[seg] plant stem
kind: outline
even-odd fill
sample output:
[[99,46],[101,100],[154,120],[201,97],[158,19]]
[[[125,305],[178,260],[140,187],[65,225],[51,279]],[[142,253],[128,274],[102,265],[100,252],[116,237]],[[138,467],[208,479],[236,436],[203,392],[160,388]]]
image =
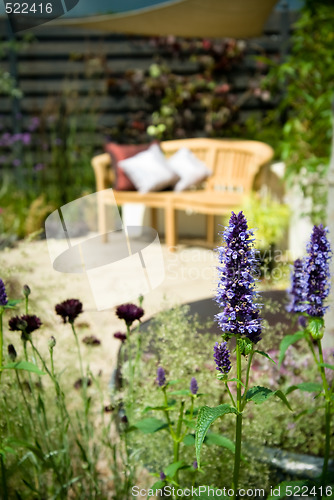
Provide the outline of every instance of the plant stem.
[[3,314],[3,310],[0,310],[0,383],[1,381],[2,370],[3,362],[3,320],[2,318]]
[[227,382],[225,382],[225,386],[231,399],[231,401],[234,407],[236,407],[236,404],[232,394],[229,387]]
[[[180,440],[181,430],[182,432],[183,415],[185,402],[183,401],[182,400],[180,407],[178,422],[177,426],[176,437],[174,441],[174,463],[179,461],[179,456]],[[177,470],[175,476],[175,480],[177,484],[179,480],[178,477],[179,470]]]
[[[253,356],[254,354],[254,350],[251,350],[253,351],[249,354],[248,359],[247,369],[246,376],[245,389],[244,394],[242,400],[242,408],[243,410],[246,404],[246,398],[248,389],[249,379],[250,369],[252,361]],[[239,379],[239,376],[238,377]]]
[[[322,472],[322,484],[325,485],[326,480],[328,472],[328,464],[330,451],[331,425],[331,402],[330,391],[327,382],[324,365],[319,367],[323,383],[323,386],[326,400],[325,409],[325,450],[323,467]],[[319,351],[319,355],[320,363],[323,365],[324,361],[321,341],[320,338],[317,342]]]
[[242,388],[241,383],[241,353],[237,338],[236,349],[237,375],[238,380],[237,385],[237,409],[238,413],[236,419],[236,427],[235,458],[234,462],[233,483],[234,496],[232,497],[236,500],[239,498],[238,491],[239,474],[240,466],[241,449],[242,427],[242,397],[241,392]]
[[[175,441],[176,436],[174,431],[172,425],[169,414],[169,412],[166,408],[164,411],[167,421],[170,433],[174,441]],[[168,402],[166,390],[166,386],[162,388],[164,394],[164,398],[165,406],[168,407]]]

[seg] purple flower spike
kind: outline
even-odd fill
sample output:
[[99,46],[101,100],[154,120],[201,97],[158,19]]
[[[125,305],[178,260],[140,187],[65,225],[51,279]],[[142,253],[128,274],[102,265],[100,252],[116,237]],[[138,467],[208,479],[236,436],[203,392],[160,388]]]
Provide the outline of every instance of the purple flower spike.
[[321,224],[318,226],[314,226],[310,241],[307,247],[308,255],[305,262],[305,297],[306,303],[304,311],[312,317],[323,317],[325,312],[328,307],[323,305],[324,300],[326,299],[330,291],[330,279],[329,262],[331,258],[331,251],[330,244],[327,238],[328,229],[323,227]]
[[160,480],[163,481],[166,479],[166,476],[162,470],[160,473]]
[[164,369],[160,366],[157,370],[157,375],[156,382],[158,383],[159,387],[162,387],[166,385],[166,380],[165,373]]
[[192,377],[190,384],[190,390],[193,395],[196,395],[198,391],[198,385],[197,381],[195,377]]
[[231,368],[230,357],[230,353],[228,349],[227,348],[227,342],[223,342],[219,344],[217,341],[214,346],[214,359],[216,363],[216,369],[222,373],[223,374],[227,375]]
[[140,319],[144,314],[144,310],[140,307],[139,307],[134,304],[125,304],[118,306],[116,310],[116,314],[120,319],[124,319],[126,325],[130,327],[135,320],[140,320]]
[[241,211],[237,216],[233,211],[228,226],[224,231],[223,236],[226,245],[218,248],[220,266],[218,267],[219,277],[216,300],[223,311],[215,316],[224,334],[226,339],[234,335],[239,336],[245,336],[255,344],[261,339],[262,326],[259,311],[259,305],[255,301],[259,294],[254,290],[255,284],[255,274],[258,269],[258,263],[253,246],[253,232],[248,227],[246,218]]
[[0,279],[0,306],[5,306],[8,302],[7,294],[6,293],[5,286],[1,278]]
[[287,307],[287,311],[295,313],[304,311],[303,301],[305,284],[304,271],[304,266],[305,264],[302,259],[295,259],[294,265],[291,277],[291,287],[288,292],[290,297],[290,303]]

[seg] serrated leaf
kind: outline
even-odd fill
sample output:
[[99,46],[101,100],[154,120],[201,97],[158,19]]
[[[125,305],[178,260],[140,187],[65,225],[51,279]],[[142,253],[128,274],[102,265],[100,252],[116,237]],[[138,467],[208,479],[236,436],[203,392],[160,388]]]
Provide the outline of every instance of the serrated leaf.
[[[277,494],[268,495],[267,500],[282,499],[291,496],[290,492],[293,492],[294,487],[299,487],[298,491],[304,486],[308,486],[311,484],[310,481],[306,480],[301,480],[297,481],[285,481],[272,488],[272,492],[277,492]],[[290,489],[287,496],[287,487],[290,487]]]
[[200,454],[203,442],[209,428],[214,421],[226,414],[232,413],[237,414],[237,410],[229,405],[227,404],[223,404],[213,408],[206,406],[201,407],[199,411],[197,420],[196,429],[195,443],[196,449],[196,456],[198,464],[198,467],[200,467]]
[[22,361],[14,362],[7,364],[2,367],[2,370],[9,369],[19,370],[23,370],[41,375],[45,375],[45,372],[41,371],[36,365],[30,362],[23,360]]
[[317,392],[322,391],[322,386],[320,383],[312,382],[305,382],[291,386],[287,389],[286,394],[287,395],[294,391],[298,389],[305,392]]
[[158,419],[151,417],[153,418],[145,418],[133,424],[134,426],[135,427],[145,434],[149,434],[154,433],[166,428],[168,425],[164,422]]
[[280,390],[273,391],[267,388],[260,386],[255,386],[247,391],[246,400],[252,401],[256,404],[261,404],[267,400],[274,395],[280,398],[287,407],[292,411],[292,409],[287,399],[285,394]]
[[267,354],[267,353],[263,351],[256,350],[253,352],[260,354],[260,355],[265,357],[271,361],[275,364],[277,363]]
[[184,463],[183,461],[179,461],[175,462],[166,467],[164,470],[165,475],[169,477],[169,478],[173,478],[178,470],[183,467]]
[[295,343],[301,339],[304,338],[305,334],[304,331],[299,331],[294,334],[285,336],[281,341],[279,351],[280,349],[278,364],[280,366],[284,358],[286,350],[287,350],[289,346]]
[[195,436],[191,434],[189,434],[184,437],[183,442],[186,446],[191,446],[195,444]]
[[224,436],[220,435],[216,433],[211,432],[206,435],[204,442],[204,443],[208,445],[214,444],[225,448],[233,452],[234,454],[235,450],[235,444],[229,439]]

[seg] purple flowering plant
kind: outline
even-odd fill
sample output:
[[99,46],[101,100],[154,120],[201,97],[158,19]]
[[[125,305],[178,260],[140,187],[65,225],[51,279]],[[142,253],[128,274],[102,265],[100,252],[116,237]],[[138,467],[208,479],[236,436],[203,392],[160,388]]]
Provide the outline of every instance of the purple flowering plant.
[[[163,412],[164,420],[150,417],[140,420],[133,425],[141,431],[147,433],[155,433],[158,431],[166,429],[173,443],[173,456],[169,465],[164,468],[162,472],[152,474],[159,479],[151,487],[152,491],[164,487],[167,483],[179,485],[179,472],[182,470],[190,470],[194,472],[193,464],[187,464],[180,458],[184,442],[190,441],[191,445],[194,439],[193,435],[188,432],[195,427],[195,419],[198,410],[194,406],[196,399],[202,395],[198,393],[198,384],[196,378],[192,377],[189,385],[189,389],[170,390],[180,380],[168,380],[165,369],[160,364],[156,371],[155,385],[163,393],[163,401],[161,405],[157,406],[149,406],[145,408],[144,413],[151,412]],[[190,399],[190,406],[186,410],[186,401]],[[181,397],[179,405],[174,397]]]
[[[263,330],[260,310],[259,296],[255,288],[258,271],[258,261],[254,244],[254,235],[252,230],[248,228],[247,219],[241,210],[238,214],[232,213],[228,225],[222,233],[224,244],[218,248],[218,255],[219,261],[218,270],[219,276],[216,296],[216,300],[221,310],[215,317],[222,331],[222,342],[216,342],[213,348],[213,356],[217,372],[217,378],[223,382],[227,391],[231,404],[225,403],[213,408],[206,406],[200,408],[197,419],[195,444],[198,465],[200,469],[200,458],[201,448],[209,428],[214,421],[228,413],[236,414],[235,451],[233,481],[232,488],[237,499],[241,454],[243,412],[250,400],[256,404],[261,404],[271,396],[276,395],[291,409],[285,395],[280,391],[273,391],[269,388],[258,386],[249,388],[251,366],[254,354],[258,354],[270,359],[268,354],[256,348]],[[230,357],[230,351],[233,347],[236,355],[236,377],[229,378],[232,368]],[[245,375],[242,370],[242,361],[244,357],[247,362]],[[230,384],[236,384],[236,395],[230,388]]]
[[307,253],[302,259],[297,259],[294,263],[291,278],[291,286],[289,291],[290,301],[287,307],[288,311],[294,313],[298,319],[298,325],[302,328],[295,333],[284,337],[280,344],[279,365],[283,363],[288,347],[302,340],[307,342],[320,376],[321,383],[314,382],[292,385],[287,392],[291,392],[297,389],[310,392],[315,392],[320,401],[325,403],[321,405],[325,410],[324,424],[325,430],[325,449],[322,473],[320,480],[321,485],[328,484],[329,476],[328,467],[331,445],[331,422],[333,410],[334,383],[326,373],[326,368],[334,371],[334,364],[325,363],[322,342],[325,331],[325,313],[329,306],[325,303],[330,291],[330,270],[329,266],[332,256],[332,252],[328,236],[328,229],[321,224],[313,227],[310,240],[306,247]]

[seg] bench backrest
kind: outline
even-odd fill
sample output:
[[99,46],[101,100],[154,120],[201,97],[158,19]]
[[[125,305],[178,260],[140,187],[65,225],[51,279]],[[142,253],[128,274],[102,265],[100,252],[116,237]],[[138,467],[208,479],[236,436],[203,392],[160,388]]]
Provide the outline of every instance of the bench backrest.
[[191,150],[195,156],[205,163],[208,168],[212,171],[212,175],[208,178],[205,189],[211,191],[230,191],[234,192],[247,193],[251,190],[254,178],[260,167],[264,164],[268,163],[272,158],[274,153],[272,148],[268,145],[259,141],[200,138],[194,138],[190,139],[176,140],[165,141],[161,142],[161,147],[168,158],[181,148],[187,148]]

